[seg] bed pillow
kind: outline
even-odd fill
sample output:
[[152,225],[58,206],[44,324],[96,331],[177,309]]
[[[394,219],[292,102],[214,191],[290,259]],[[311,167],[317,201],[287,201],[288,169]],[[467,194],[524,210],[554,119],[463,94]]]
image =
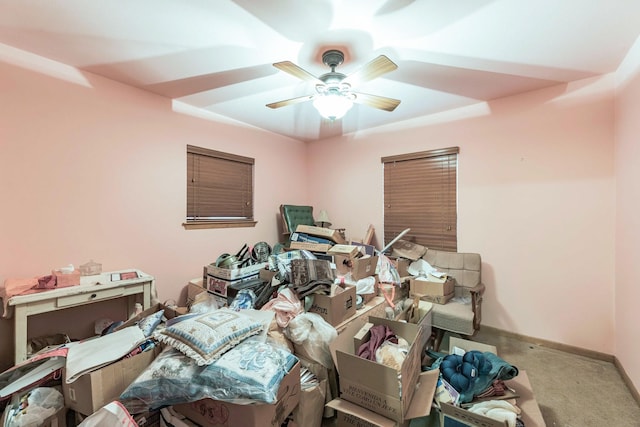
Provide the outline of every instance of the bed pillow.
[[242,313],[225,308],[221,308],[174,324],[155,334],[157,340],[173,347],[195,360],[198,365],[209,365],[219,358],[224,353],[238,344],[248,337],[260,333],[263,328],[262,322]]
[[217,400],[232,401],[236,403],[247,403],[246,400],[268,403],[276,403],[278,390],[281,382],[285,375],[291,370],[298,360],[288,349],[280,345],[262,341],[253,338],[244,341],[221,356],[218,360],[201,371],[199,380],[207,386],[209,396]]
[[199,400],[203,395],[203,386],[199,380],[200,373],[205,366],[198,366],[194,360],[168,345],[154,360],[121,394],[118,400],[122,403],[131,414],[137,414],[157,409],[164,406]]

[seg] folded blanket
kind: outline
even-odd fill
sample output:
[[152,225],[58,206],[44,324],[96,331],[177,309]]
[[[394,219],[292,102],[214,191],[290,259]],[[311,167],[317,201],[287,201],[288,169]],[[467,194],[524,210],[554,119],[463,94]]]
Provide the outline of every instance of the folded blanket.
[[0,287],[0,298],[3,303],[3,310],[2,317],[7,318],[9,317],[8,308],[8,304],[10,299],[15,296],[28,294],[46,291],[48,289],[35,289],[38,285],[38,277],[31,277],[33,278],[19,279],[5,279],[3,287]]

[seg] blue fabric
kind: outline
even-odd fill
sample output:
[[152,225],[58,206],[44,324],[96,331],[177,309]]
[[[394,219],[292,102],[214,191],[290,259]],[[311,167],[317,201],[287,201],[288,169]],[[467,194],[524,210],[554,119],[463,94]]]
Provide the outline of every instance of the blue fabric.
[[[480,394],[490,386],[494,380],[498,379],[503,380],[508,380],[517,376],[519,371],[517,367],[508,363],[498,356],[490,352],[482,352],[485,360],[481,363],[480,372],[475,381],[468,389],[460,392],[460,403],[467,403],[471,401],[475,395]],[[429,350],[426,354],[434,360],[431,366],[423,367],[425,371],[439,368],[447,354]],[[442,370],[440,374],[442,377]]]

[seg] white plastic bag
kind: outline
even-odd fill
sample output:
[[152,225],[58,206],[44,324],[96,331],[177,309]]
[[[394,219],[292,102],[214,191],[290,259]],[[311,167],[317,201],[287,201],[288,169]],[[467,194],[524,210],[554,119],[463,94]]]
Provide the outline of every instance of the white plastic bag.
[[304,349],[308,356],[328,369],[332,368],[333,363],[329,347],[330,342],[337,337],[337,332],[335,328],[327,322],[319,315],[315,313],[304,312],[295,317],[289,322],[288,327],[284,329],[284,333],[294,344],[299,345]]
[[[33,427],[41,425],[42,421],[51,416],[64,407],[64,399],[62,393],[55,388],[51,387],[37,387],[26,393],[19,398],[14,398],[11,404],[13,410],[11,410],[7,420],[6,427]],[[26,400],[24,405],[19,403]]]

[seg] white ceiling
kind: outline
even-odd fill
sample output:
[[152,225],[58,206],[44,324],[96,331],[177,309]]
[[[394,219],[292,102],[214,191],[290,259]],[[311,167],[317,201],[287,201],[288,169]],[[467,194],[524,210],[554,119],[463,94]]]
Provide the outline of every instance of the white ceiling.
[[[60,0],[56,1],[0,0],[0,43],[43,56],[142,89],[150,91],[228,119],[305,141],[340,135],[519,93],[614,71],[640,33],[640,1],[636,0],[163,0],[126,0],[116,1]],[[273,110],[264,104],[314,93],[313,85],[273,68],[272,63],[290,60],[317,77],[330,69],[320,61],[323,51],[337,47],[345,52],[345,62],[336,69],[347,75],[383,53],[398,65],[398,69],[354,88],[360,92],[400,99],[401,103],[392,113],[356,103],[343,119],[332,123],[319,117],[310,101]]]

